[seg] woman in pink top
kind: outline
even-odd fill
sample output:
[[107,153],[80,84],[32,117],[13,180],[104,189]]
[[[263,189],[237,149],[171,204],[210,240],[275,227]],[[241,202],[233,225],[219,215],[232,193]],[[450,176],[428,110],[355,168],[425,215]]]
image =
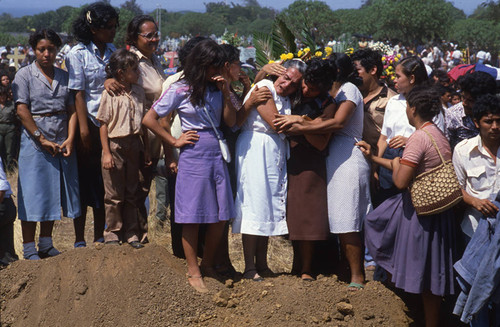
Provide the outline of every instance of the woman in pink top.
[[408,139],[402,158],[388,159],[376,157],[371,153],[370,146],[364,141],[358,143],[364,154],[376,163],[393,171],[393,181],[396,187],[405,191],[386,200],[365,218],[365,235],[366,245],[375,262],[390,273],[392,280],[396,287],[403,289],[408,293],[422,294],[426,326],[437,326],[439,319],[439,310],[443,295],[454,294],[454,277],[453,266],[455,251],[455,219],[452,208],[438,214],[426,216],[417,216],[407,189],[414,177],[440,165],[442,161],[427,132],[431,135],[445,160],[451,159],[451,151],[447,139],[437,126],[432,123],[433,117],[440,112],[441,106],[438,94],[426,86],[419,86],[412,89],[407,96],[407,114],[409,122],[416,130]]

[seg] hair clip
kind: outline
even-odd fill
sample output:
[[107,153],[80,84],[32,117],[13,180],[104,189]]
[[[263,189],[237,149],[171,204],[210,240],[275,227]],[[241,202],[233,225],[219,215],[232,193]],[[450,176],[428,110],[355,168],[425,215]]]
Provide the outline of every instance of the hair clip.
[[92,24],[91,13],[90,9],[88,12],[87,10],[86,17],[86,18],[89,24]]

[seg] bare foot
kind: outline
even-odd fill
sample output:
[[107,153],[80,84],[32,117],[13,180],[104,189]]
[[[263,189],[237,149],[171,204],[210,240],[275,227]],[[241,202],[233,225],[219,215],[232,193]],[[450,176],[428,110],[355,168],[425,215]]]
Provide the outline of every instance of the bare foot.
[[309,281],[307,282],[313,281],[315,280],[313,276],[308,273],[302,273],[301,275],[301,279],[304,281]]
[[197,291],[201,293],[206,293],[209,291],[205,284],[201,275],[197,276],[193,276],[188,274],[186,274],[189,284]]

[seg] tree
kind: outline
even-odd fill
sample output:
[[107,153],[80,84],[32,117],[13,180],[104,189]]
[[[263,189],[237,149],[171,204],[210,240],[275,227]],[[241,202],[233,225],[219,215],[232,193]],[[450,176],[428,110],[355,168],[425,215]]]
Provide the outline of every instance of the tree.
[[141,8],[136,2],[136,0],[128,0],[120,6],[120,8],[125,9],[131,12],[135,15],[143,15],[143,12]]
[[334,22],[332,18],[333,16],[333,12],[329,6],[325,2],[317,1],[297,0],[291,4],[277,16],[285,21],[284,22],[290,27],[290,29],[296,33],[300,33],[304,24],[309,31],[314,34],[317,42],[321,40],[326,40],[329,36],[333,34]]
[[407,43],[424,42],[446,37],[450,23],[452,20],[453,5],[445,0],[373,0],[373,4],[366,8],[372,11],[377,18],[375,22],[376,33],[373,35],[379,39],[398,39]]
[[477,50],[482,49],[492,51],[498,51],[500,48],[500,27],[492,21],[483,20],[472,18],[471,18],[458,21],[453,24],[450,34],[451,39],[458,41],[461,46],[467,46]]

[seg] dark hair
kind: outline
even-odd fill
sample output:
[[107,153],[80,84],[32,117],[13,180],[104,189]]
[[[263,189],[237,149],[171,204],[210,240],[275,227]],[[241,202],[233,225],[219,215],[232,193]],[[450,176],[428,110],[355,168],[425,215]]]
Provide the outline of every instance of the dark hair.
[[107,65],[106,66],[106,70],[107,78],[117,78],[118,72],[120,70],[124,71],[128,68],[138,64],[138,59],[137,55],[131,52],[126,49],[119,49],[114,52],[111,56]]
[[470,93],[470,95],[474,100],[485,94],[496,94],[496,82],[494,78],[489,74],[484,72],[479,71],[477,72],[469,73],[460,78],[458,82],[462,92],[464,91]]
[[450,79],[446,71],[445,71],[441,69],[436,69],[434,70],[433,70],[430,76],[431,77],[436,77],[437,79],[436,83],[439,84],[450,83]]
[[415,85],[419,85],[425,82],[428,82],[428,78],[427,71],[423,62],[420,58],[416,56],[411,56],[413,57],[408,57],[400,61],[399,66],[401,66],[403,72],[409,79],[412,74],[415,78]]
[[221,46],[224,51],[225,55],[225,62],[227,62],[231,63],[235,61],[239,61],[240,57],[240,50],[233,46],[234,45],[226,44],[221,45]]
[[181,71],[183,70],[186,63],[186,59],[188,55],[195,46],[200,42],[209,38],[201,36],[197,36],[188,40],[185,44],[179,51],[178,53],[178,57],[180,64],[177,71]]
[[361,65],[368,72],[375,67],[377,70],[377,76],[379,79],[383,71],[382,55],[379,52],[369,48],[361,49],[353,53],[351,58],[353,62],[355,61],[359,61]]
[[336,56],[335,63],[338,71],[336,81],[337,81],[343,84],[348,81],[353,76],[351,76],[354,70],[352,62],[349,56],[345,54],[340,54]]
[[135,45],[137,41],[138,36],[140,32],[141,25],[145,22],[153,22],[155,25],[158,31],[158,27],[154,19],[154,18],[149,15],[136,15],[130,22],[127,27],[127,32],[126,36],[125,43],[129,45]]
[[441,96],[442,96],[448,92],[451,94],[454,93],[454,90],[450,87],[445,86],[441,84],[437,84],[433,86],[437,93]]
[[29,39],[29,43],[34,51],[39,41],[43,39],[49,40],[51,42],[58,48],[62,45],[62,41],[58,34],[54,31],[50,29],[41,29],[31,34]]
[[204,97],[208,82],[206,79],[206,72],[210,67],[223,68],[225,61],[225,55],[223,49],[214,41],[209,38],[198,43],[187,56],[186,60],[186,64],[184,68],[184,79],[190,87],[191,91],[190,98],[191,103],[196,106],[199,105],[204,105]]
[[92,40],[94,38],[90,28],[100,29],[105,28],[107,23],[112,19],[116,19],[118,25],[119,16],[116,10],[109,4],[102,2],[95,2],[83,8],[76,20],[73,23],[73,33],[76,39],[85,44],[89,44]]
[[416,114],[425,120],[429,120],[429,121],[441,111],[442,106],[439,95],[431,86],[425,85],[418,85],[412,88],[410,92],[407,94],[406,99],[410,107],[414,107],[416,110]]
[[307,68],[303,77],[304,81],[308,84],[312,84],[318,88],[322,94],[327,93],[331,89],[332,85],[336,78],[337,70],[334,61],[325,60],[318,58],[314,58],[306,61]]
[[478,97],[474,103],[472,111],[474,119],[478,122],[484,116],[489,114],[500,115],[500,99],[497,95],[489,94],[485,94]]

